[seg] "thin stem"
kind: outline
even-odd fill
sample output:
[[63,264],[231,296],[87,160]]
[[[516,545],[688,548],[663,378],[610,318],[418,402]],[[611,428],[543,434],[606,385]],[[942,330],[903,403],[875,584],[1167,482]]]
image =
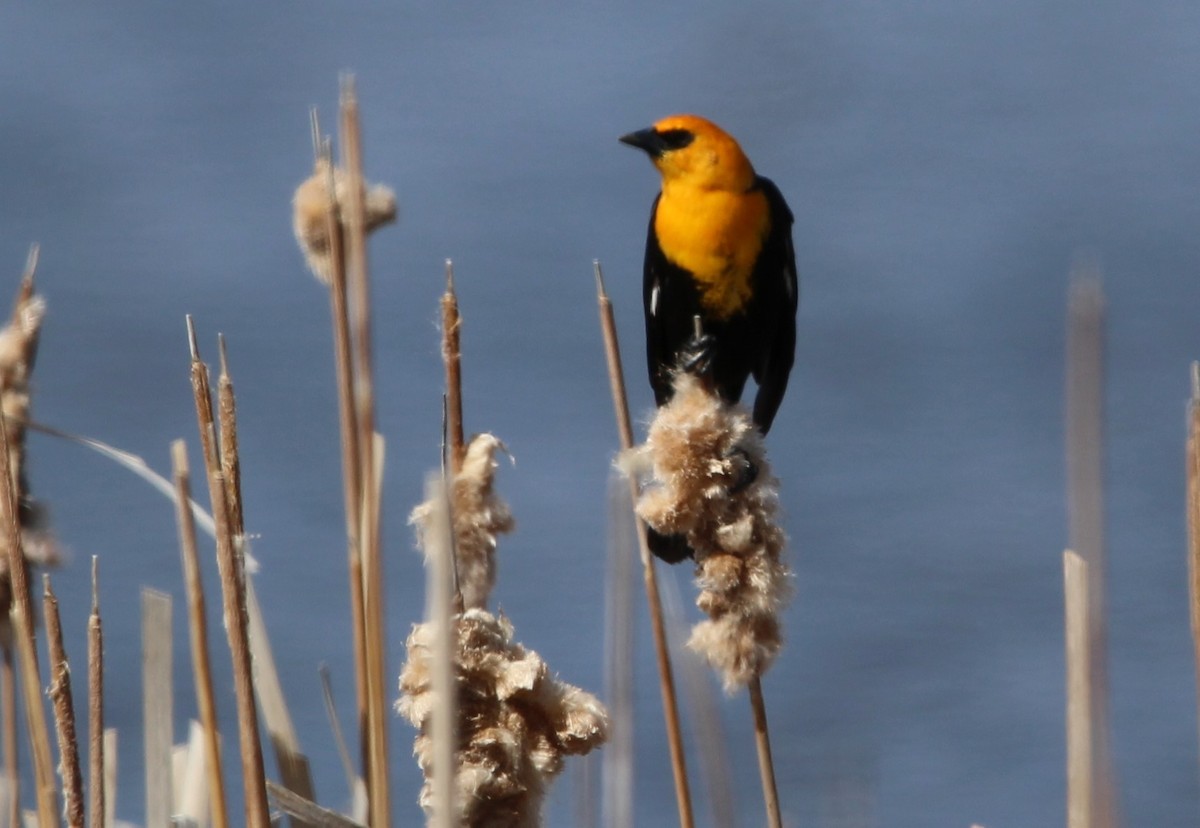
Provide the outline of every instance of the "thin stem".
[[51,682],[47,692],[52,702],[60,757],[60,767],[63,779],[64,811],[68,828],[84,828],[85,812],[83,789],[72,696],[70,667],[64,645],[58,601],[52,590],[49,575],[43,573],[43,610],[47,631]]
[[454,274],[452,261],[447,259],[445,264],[446,272],[446,290],[441,299],[442,337],[442,351],[446,380],[446,429],[451,472],[450,479],[461,471],[465,450],[462,391],[461,362],[461,318],[454,283]]
[[269,821],[262,750],[258,735],[258,718],[255,704],[247,622],[244,564],[240,545],[236,543],[229,513],[227,483],[222,473],[217,445],[207,367],[199,358],[190,316],[188,320],[192,355],[191,375],[216,535],[217,556],[222,590],[227,635],[232,658],[245,798],[246,824],[251,828],[267,828]]
[[1190,616],[1193,641],[1198,697],[1197,701],[1200,708],[1200,362],[1193,362],[1191,369],[1191,397],[1188,407],[1188,433],[1186,445],[1187,497],[1186,509],[1187,515]]
[[8,826],[19,826],[21,822],[20,791],[20,776],[18,770],[17,716],[14,653],[11,643],[3,646],[3,662],[0,666],[0,690],[3,694],[3,730],[5,778],[8,784]]
[[172,465],[176,492],[176,512],[185,584],[191,655],[200,722],[203,731],[206,756],[206,767],[213,825],[217,828],[225,828],[228,824],[227,804],[219,748],[219,728],[213,687],[207,630],[207,613],[198,557],[195,527],[190,501],[190,476],[185,443],[177,439],[171,446]]
[[[660,687],[681,828],[692,828],[694,823],[679,716],[677,700],[655,569],[648,545],[645,524],[640,520],[635,520],[659,673]],[[603,335],[610,383],[621,446],[625,451],[633,447],[633,431],[628,405],[612,305],[605,291],[600,263],[595,261],[594,270],[597,285],[600,322]],[[635,506],[639,495],[637,481],[630,475],[629,480],[631,498]]]
[[342,456],[344,506],[355,675],[357,723],[360,740],[363,775],[369,764],[367,698],[368,679],[366,662],[364,585],[360,521],[362,497],[362,478],[357,424],[358,418],[354,390],[354,373],[343,230],[339,217],[332,155],[328,140],[322,140],[317,164],[319,169],[323,160],[327,175],[326,189],[327,196],[326,225],[329,242],[330,281],[329,285]]
[[18,519],[17,495],[11,461],[11,449],[7,425],[0,423],[0,521],[3,527],[13,599],[11,614],[18,657],[21,665],[21,679],[34,765],[35,787],[39,825],[44,828],[58,824],[55,800],[56,783],[49,741],[49,732],[42,703],[40,673],[37,661],[30,593],[28,566],[24,556]]
[[92,556],[92,605],[88,623],[88,741],[89,821],[94,828],[104,828],[106,811],[104,773],[105,753],[104,749],[103,636],[102,621],[99,608],[98,571],[98,556]]
[[358,433],[359,469],[363,495],[360,505],[364,607],[364,635],[367,673],[368,773],[368,793],[370,804],[370,824],[375,827],[391,825],[387,735],[388,717],[385,698],[385,642],[382,559],[379,544],[379,490],[377,483],[371,343],[370,291],[366,249],[365,200],[359,109],[352,77],[346,76],[341,91],[341,144],[347,196],[344,211],[352,341],[353,381]]
[[762,693],[760,676],[754,676],[748,685],[754,725],[755,742],[765,807],[768,819],[768,825],[772,828],[781,828],[782,822],[769,736],[765,704]]

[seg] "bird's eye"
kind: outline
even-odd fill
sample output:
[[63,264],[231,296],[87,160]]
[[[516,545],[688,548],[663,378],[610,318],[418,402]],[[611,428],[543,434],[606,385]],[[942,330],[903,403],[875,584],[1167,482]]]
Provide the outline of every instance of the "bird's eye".
[[685,147],[692,143],[695,137],[694,133],[685,129],[672,129],[659,132],[659,136],[663,144],[667,150],[677,150]]

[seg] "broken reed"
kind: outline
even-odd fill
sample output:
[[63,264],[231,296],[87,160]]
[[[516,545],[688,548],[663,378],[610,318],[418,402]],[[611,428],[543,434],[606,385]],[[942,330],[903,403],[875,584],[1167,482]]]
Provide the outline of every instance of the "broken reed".
[[[1087,628],[1074,634],[1082,636],[1087,648],[1086,656],[1077,654],[1088,672],[1075,680],[1076,693],[1087,693],[1086,699],[1077,698],[1068,703],[1076,708],[1076,727],[1081,726],[1079,709],[1087,710],[1087,736],[1071,735],[1067,741],[1075,746],[1069,771],[1069,799],[1078,813],[1086,797],[1087,816],[1072,817],[1071,825],[1110,826],[1116,823],[1118,806],[1110,742],[1106,615],[1106,555],[1104,531],[1103,397],[1104,379],[1105,302],[1098,265],[1084,259],[1074,267],[1070,276],[1067,316],[1065,411],[1068,521],[1068,548],[1079,556],[1086,592],[1086,611],[1080,612]],[[1087,757],[1079,752],[1086,743]]]

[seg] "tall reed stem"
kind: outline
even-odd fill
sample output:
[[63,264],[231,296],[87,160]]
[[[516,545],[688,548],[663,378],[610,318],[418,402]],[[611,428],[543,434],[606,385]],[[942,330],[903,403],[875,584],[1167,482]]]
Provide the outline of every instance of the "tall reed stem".
[[64,811],[69,828],[84,828],[85,808],[71,685],[71,672],[64,645],[58,601],[52,590],[49,575],[43,573],[43,609],[47,630],[51,684],[47,691],[53,707],[60,758],[60,768],[63,781]]
[[461,318],[454,283],[453,263],[446,259],[446,289],[441,300],[442,328],[442,350],[446,379],[446,428],[448,444],[450,478],[461,471],[465,451],[461,367]]
[[[658,667],[660,688],[681,828],[692,828],[694,822],[676,694],[655,568],[649,549],[644,521],[635,519]],[[597,260],[594,264],[601,329],[603,334],[610,383],[621,446],[626,451],[634,446],[632,423],[629,412],[612,304],[605,291],[600,264]],[[630,493],[635,509],[639,493],[637,482],[631,475],[629,479]]]
[[314,145],[317,167],[324,161],[327,174],[326,232],[329,240],[330,306],[333,335],[343,474],[344,509],[355,677],[357,726],[360,740],[361,773],[366,777],[369,764],[368,684],[365,630],[364,579],[361,537],[362,483],[353,362],[344,238],[336,196],[334,165],[329,141],[320,137],[314,112]]
[[258,716],[255,704],[252,669],[247,624],[244,561],[240,545],[235,541],[229,514],[229,495],[226,489],[227,483],[222,472],[214,422],[208,368],[200,359],[190,316],[188,320],[191,357],[191,376],[215,528],[218,566],[221,581],[226,629],[232,659],[245,801],[245,821],[248,828],[269,828],[269,811],[265,787],[265,774],[261,744],[258,737]]
[[13,599],[10,619],[13,625],[13,636],[19,659],[26,717],[34,765],[34,776],[39,828],[50,828],[57,825],[56,783],[47,724],[42,700],[40,675],[36,652],[28,566],[24,556],[18,517],[17,495],[11,462],[10,445],[7,424],[0,422],[0,520],[6,533],[6,546]]
[[1068,302],[1065,395],[1065,412],[1068,519],[1068,545],[1086,564],[1088,597],[1087,630],[1091,729],[1092,823],[1097,828],[1108,828],[1117,822],[1116,786],[1110,746],[1108,669],[1107,665],[1106,558],[1104,516],[1103,412],[1105,304],[1098,266],[1085,260],[1073,269]]
[[346,263],[352,342],[353,381],[362,497],[359,514],[363,567],[364,631],[367,689],[369,824],[381,828],[391,825],[387,738],[388,722],[385,684],[386,652],[382,562],[379,533],[380,514],[376,448],[371,343],[370,291],[366,249],[365,196],[359,111],[353,78],[343,78],[340,106],[341,142],[347,197],[344,206]]
[[748,684],[749,697],[752,709],[756,749],[765,807],[768,819],[768,825],[772,828],[782,828],[782,821],[770,744],[765,704],[762,693],[760,676],[754,676]]
[[219,749],[219,728],[213,687],[207,630],[207,614],[199,564],[194,521],[191,506],[190,476],[185,441],[177,440],[170,446],[176,495],[176,512],[186,593],[190,643],[197,703],[204,740],[211,816],[214,828],[226,828],[228,821],[227,803]]
[[1186,508],[1188,539],[1188,555],[1190,616],[1194,650],[1198,704],[1200,709],[1200,362],[1193,362],[1191,368],[1191,395],[1188,407],[1188,431],[1186,444],[1187,498]]
[[88,624],[88,754],[89,820],[93,828],[107,828],[106,820],[104,727],[103,656],[103,631],[99,605],[98,574],[98,558],[93,554],[91,571],[92,589],[92,604]]

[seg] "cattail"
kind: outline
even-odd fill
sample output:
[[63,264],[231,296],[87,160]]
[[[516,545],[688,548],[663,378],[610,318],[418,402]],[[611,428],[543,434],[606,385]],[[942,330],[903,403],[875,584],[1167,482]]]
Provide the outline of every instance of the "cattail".
[[[541,803],[552,779],[561,772],[565,755],[584,754],[606,741],[609,720],[603,704],[593,695],[557,679],[537,653],[514,641],[512,624],[502,615],[494,615],[482,609],[469,609],[455,618],[453,646],[458,703],[454,825],[539,826]],[[399,713],[420,729],[413,751],[427,779],[420,796],[421,806],[431,813],[431,787],[428,780],[433,751],[428,725],[436,699],[431,691],[432,624],[416,625],[407,642],[407,660],[400,677]]]
[[720,674],[729,693],[767,671],[782,646],[780,612],[790,593],[790,572],[782,559],[786,538],[775,517],[778,509],[778,482],[771,473],[762,438],[744,407],[724,403],[691,374],[679,372],[672,400],[656,412],[646,443],[623,457],[621,463],[627,473],[648,473],[653,479],[639,501],[637,512],[657,532],[684,535],[695,556],[700,594],[696,603],[710,618],[695,625],[687,646],[701,654]]
[[[293,199],[293,226],[296,237],[310,269],[319,280],[328,285],[331,277],[329,226],[327,216],[330,207],[329,184],[332,177],[335,196],[335,205],[342,223],[341,207],[346,197],[346,176],[341,168],[330,169],[330,162],[322,157],[316,161],[313,175],[298,186]],[[397,214],[395,193],[384,185],[373,185],[367,188],[365,210],[365,226],[368,233],[380,226],[394,221]]]
[[[467,448],[461,471],[454,476],[451,490],[455,557],[459,588],[465,608],[486,608],[488,597],[495,581],[495,553],[498,534],[512,532],[514,521],[508,506],[495,492],[493,483],[497,466],[496,453],[505,450],[503,443],[493,435],[485,433],[474,437]],[[415,509],[410,521],[415,525],[419,536],[423,536],[430,513],[429,504],[423,504]]]
[[[496,437],[485,433],[472,439],[451,489],[452,526],[463,609],[451,622],[451,645],[457,711],[454,768],[452,824],[520,828],[539,825],[542,801],[552,779],[561,772],[566,755],[588,753],[607,739],[608,715],[602,703],[593,695],[559,680],[537,654],[515,641],[511,621],[484,608],[495,577],[496,534],[513,528],[512,515],[494,490],[495,454],[504,447]],[[432,817],[436,806],[431,778],[435,755],[431,726],[438,700],[434,687],[435,621],[415,625],[407,641],[407,659],[401,673],[398,712],[420,730],[413,749],[426,780],[420,796],[421,807]],[[444,513],[436,498],[417,507],[411,519],[428,554],[433,554]]]

